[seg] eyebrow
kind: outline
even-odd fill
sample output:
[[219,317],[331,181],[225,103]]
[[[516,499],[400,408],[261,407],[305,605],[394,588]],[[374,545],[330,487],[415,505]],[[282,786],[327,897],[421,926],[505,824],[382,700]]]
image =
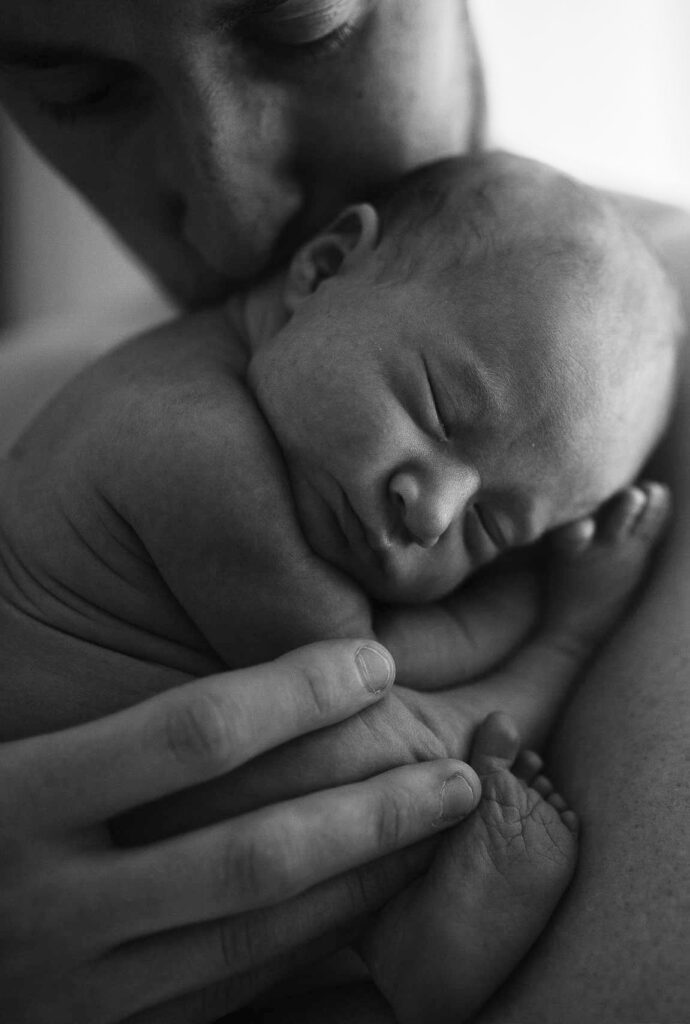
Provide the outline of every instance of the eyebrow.
[[0,42],[0,69],[9,70],[48,70],[60,67],[66,67],[101,62],[105,59],[103,55],[87,47],[75,46],[55,46],[43,47],[11,42]]
[[225,1],[216,4],[212,9],[206,23],[210,28],[222,34],[227,34],[244,21],[251,19],[259,19],[263,15],[268,14],[291,1],[289,0],[235,0],[231,2]]
[[[0,70],[12,71],[31,70],[50,70],[58,68],[100,63],[106,60],[114,60],[96,49],[80,45],[45,46],[10,40],[0,40]],[[240,22],[267,14],[290,2],[290,0],[221,0],[212,7],[205,25],[221,34],[230,33]]]

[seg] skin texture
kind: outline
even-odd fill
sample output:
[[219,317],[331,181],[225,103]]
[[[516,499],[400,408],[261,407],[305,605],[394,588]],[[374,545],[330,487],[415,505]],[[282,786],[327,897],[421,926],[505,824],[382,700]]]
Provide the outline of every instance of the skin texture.
[[[99,700],[116,707],[133,699],[137,675],[126,671],[127,687],[100,668],[91,684],[83,678],[67,680],[59,691],[37,672],[38,651],[48,652],[52,626],[73,650],[75,664],[94,642],[112,655],[111,672],[123,655],[153,663],[148,682],[139,674],[139,685],[161,685],[165,674],[151,671],[157,665],[189,671],[204,669],[204,638],[229,664],[248,656],[238,637],[254,625],[263,649],[281,642],[261,619],[262,603],[284,631],[282,645],[295,643],[295,613],[315,636],[365,628],[367,619],[342,622],[349,594],[342,580],[330,579],[299,537],[291,535],[291,511],[274,446],[242,383],[248,352],[228,334],[228,318],[218,311],[181,321],[121,348],[69,386],[19,442],[3,467],[2,553],[9,572],[3,582],[3,634],[17,658],[4,662],[4,673],[16,684],[19,675],[24,705],[5,709],[3,727],[8,737],[48,728],[94,714]],[[546,626],[497,674],[476,684],[474,696],[465,698],[466,729],[459,746],[467,752],[473,725],[504,698],[523,701],[519,722],[524,736],[544,729],[570,680],[620,611],[646,562],[646,548],[619,585],[606,570],[582,593],[566,563],[565,580],[551,592]],[[311,790],[304,771],[309,756],[292,776],[289,764],[271,772],[250,764],[244,778],[254,790],[246,790],[237,776],[225,789],[224,808],[197,789],[191,798],[195,817],[185,818],[184,804],[172,813],[146,809],[147,832],[130,823],[129,838],[152,839],[238,811],[256,809],[263,786],[264,801],[281,799],[274,786],[287,786],[286,797]],[[509,478],[511,489],[542,494],[529,470],[540,449],[527,419],[510,438],[511,460],[492,464]],[[385,381],[410,355],[391,333],[377,337],[375,321],[355,323],[352,338],[366,336],[376,358],[385,358],[386,373],[369,371],[368,378]],[[398,434],[408,446],[404,427],[382,432],[371,410],[396,411],[398,403],[384,385],[363,421],[370,430],[355,447],[359,454],[383,435],[394,443],[383,455],[396,460]],[[457,344],[446,351],[445,379],[462,378],[485,350],[467,327],[468,346]],[[526,357],[515,349],[504,354],[505,379],[493,373],[505,392],[520,388]],[[613,486],[621,457],[611,443],[611,461],[598,463],[595,477],[606,490]],[[432,360],[435,336],[446,336],[450,303],[437,303],[444,313],[421,347]],[[558,481],[569,495],[577,464],[562,467]],[[366,310],[370,286],[362,282],[351,308]],[[271,319],[264,292],[252,315]],[[446,528],[455,529],[466,510],[460,502]],[[220,902],[219,910],[238,913],[255,907]],[[417,379],[421,401],[428,400],[428,384],[423,374]],[[325,752],[314,767],[329,771],[332,754]],[[294,296],[296,281],[290,271],[283,291]],[[549,422],[548,401],[539,406],[539,423]],[[495,629],[483,641],[496,658]],[[329,828],[343,848],[342,822]],[[432,680],[439,675],[430,655],[425,669]],[[424,304],[431,314],[436,294],[429,290]],[[354,360],[344,337],[342,348],[358,366],[367,350]],[[304,254],[297,255],[293,270],[304,269]],[[276,892],[290,893],[300,883],[291,882]],[[305,332],[305,349],[313,356],[310,333]],[[480,991],[491,991],[491,970]],[[316,299],[312,288],[299,307]],[[557,492],[548,491],[545,504],[557,500]],[[464,446],[459,439],[454,456],[459,460]],[[578,522],[574,541],[589,521]],[[408,400],[417,405],[411,379]],[[555,436],[545,448],[562,446]],[[520,950],[521,929],[512,943]],[[513,428],[517,406],[507,420]],[[250,531],[258,525],[258,545]],[[346,375],[345,394],[353,393]]]
[[[285,456],[300,523],[312,550],[359,581],[370,595],[382,601],[415,603],[443,596],[503,551],[533,543],[545,533],[592,510],[634,477],[664,424],[678,327],[671,291],[650,256],[583,188],[539,164],[498,153],[467,162],[447,161],[427,171],[424,184],[438,195],[436,213],[423,215],[424,237],[410,227],[396,232],[367,205],[350,206],[329,229],[302,248],[292,262],[281,294],[274,288],[259,295],[247,321],[253,351],[248,379]],[[480,193],[488,212],[474,211],[471,245],[463,240],[465,209]],[[397,256],[417,247],[421,253],[411,260]],[[646,301],[628,305],[632,293],[648,296]]]
[[[619,648],[618,687],[611,693],[606,676],[598,678],[596,689],[583,688],[588,698],[572,728],[570,769],[581,779],[580,795],[592,833],[591,846],[586,843],[585,873],[567,912],[574,931],[568,940],[570,960],[561,959],[562,941],[554,943],[547,961],[540,960],[540,949],[549,948],[548,932],[535,950],[533,974],[528,988],[511,992],[511,1008],[497,1006],[494,1019],[547,1018],[553,1006],[567,1020],[579,1020],[583,974],[588,978],[586,1019],[600,1020],[601,1008],[609,1006],[611,971],[624,973],[618,994],[620,1011],[610,1019],[639,1020],[627,992],[632,989],[649,1019],[674,1020],[683,1016],[686,996],[684,945],[685,918],[674,895],[687,885],[682,787],[686,784],[682,764],[685,740],[682,725],[685,680],[674,657],[682,657],[684,574],[672,554],[663,561],[650,594],[639,607],[635,623],[634,651],[644,666],[653,657],[658,670],[660,654],[654,647],[655,637],[666,634],[677,653],[663,668],[660,682],[667,699],[650,705],[645,682],[630,679],[626,647]],[[316,788],[366,775],[396,763],[442,755],[458,746],[457,716],[447,696],[429,701],[430,694],[404,698],[370,712],[365,722],[355,718],[322,742],[300,741],[294,752],[297,774],[303,783],[310,775]],[[662,1006],[656,986],[641,987],[639,976],[618,956],[646,957],[646,939],[631,949],[627,910],[612,915],[610,904],[592,908],[588,886],[602,884],[614,902],[631,899],[627,879],[634,878],[634,908],[642,915],[651,900],[660,916],[655,942],[664,950],[664,960],[655,967],[655,976],[665,978]],[[363,891],[374,901],[386,898],[401,877],[392,861],[376,867],[362,890],[347,881],[326,902],[346,919],[353,910],[353,893]],[[319,913],[310,901],[306,906],[289,904],[290,928],[264,922],[270,934],[305,937],[319,933]],[[582,745],[597,752],[602,772],[612,743],[626,772],[603,790],[599,778],[589,776],[589,761],[581,758]],[[632,773],[640,770],[637,741],[650,747],[640,788],[635,783],[635,798],[641,801],[648,818],[641,822],[627,800],[621,816],[620,793],[627,791]],[[180,674],[155,675],[151,668],[121,661],[109,667],[117,680],[141,670],[152,689],[175,684]],[[107,660],[92,647],[78,652],[83,669],[98,678],[109,669]],[[55,673],[66,652],[54,647],[33,668],[60,686]],[[284,748],[282,760],[269,757],[262,780],[285,779],[291,748]],[[203,999],[206,1006],[218,1006],[218,1017],[232,996],[229,982]],[[266,980],[262,971],[239,987],[246,997]],[[248,778],[237,780],[237,789],[250,801],[258,797]],[[659,608],[646,636],[643,609],[650,609],[649,598]],[[674,823],[659,851],[660,806],[664,820]],[[621,879],[619,841],[624,844],[628,873]],[[628,702],[631,691],[650,713],[641,714]],[[571,976],[570,964],[574,955],[582,958],[579,975]],[[672,786],[660,805],[659,778]],[[240,963],[240,939],[227,935],[230,951],[237,942],[236,962]],[[280,799],[275,789],[263,789],[266,799]],[[677,493],[683,501],[682,477],[675,477]],[[642,830],[646,838],[642,846],[631,840]],[[682,534],[682,521],[677,521],[672,540]],[[671,617],[669,600],[680,602]],[[558,968],[558,984],[552,988],[551,979]],[[674,579],[676,588],[669,597],[667,587]],[[641,644],[652,644],[644,658]],[[666,711],[672,695],[672,720]],[[329,777],[324,777],[324,750]],[[670,927],[673,941],[665,942]],[[601,966],[604,949],[609,959]]]
[[[568,713],[554,755],[565,779],[571,779],[587,830],[581,870],[567,906],[523,970],[526,985],[517,985],[493,1014],[493,1020],[636,1021],[674,1022],[688,1017],[687,919],[677,895],[688,890],[688,775],[684,765],[688,720],[687,689],[690,535],[690,482],[687,478],[690,394],[683,382],[675,431],[669,438],[665,476],[673,485],[677,511],[674,530],[652,585],[630,625],[596,666]],[[163,171],[155,171],[155,153],[189,150],[188,130],[204,118],[172,116],[177,103],[161,103],[141,131],[123,131],[121,142],[132,141],[127,160],[111,125],[86,139],[82,132],[39,124],[35,110],[23,108],[24,87],[3,78],[3,96],[37,143],[102,209],[181,298],[199,301],[225,287],[181,241],[180,217],[194,202],[190,186],[162,186]],[[331,76],[331,63],[319,82],[337,81],[338,88],[294,88],[293,93],[318,97],[319,116],[313,118],[310,149],[329,158],[331,151],[321,138],[349,136],[351,147],[334,162],[337,174],[321,177],[316,159],[315,184],[345,176],[354,189],[364,137],[387,140],[379,155],[406,153],[410,163],[464,145],[467,106],[464,80],[455,88],[466,38],[457,20],[459,4],[448,3],[437,18],[438,35],[387,31],[381,45],[388,67],[399,67],[400,105],[382,104],[379,111],[404,111],[365,136],[359,132],[365,109],[352,102],[361,81],[372,82],[355,60],[339,65],[359,72],[351,78]],[[376,771],[388,758],[399,762],[441,754],[455,745],[454,719],[447,706],[426,699],[423,714],[414,715],[393,702],[363,728],[349,722],[330,744],[332,776],[345,776],[355,762],[363,773]],[[117,37],[125,50],[145,34],[136,32],[126,41],[116,29],[125,4],[45,3],[11,0],[0,9],[0,34],[26,32],[40,39],[75,41],[95,31],[102,49]],[[639,209],[663,250],[673,258],[678,281],[687,288],[690,228],[676,213]],[[320,917],[312,903],[303,914],[291,906],[290,923],[277,930],[285,937]],[[386,899],[397,861],[365,877]],[[265,165],[273,178],[265,196],[284,195],[270,154],[251,177],[261,183]],[[402,23],[415,5],[397,2],[379,6]],[[59,645],[37,670],[59,675]],[[345,919],[358,882],[338,889]],[[244,238],[236,231],[232,242],[252,247],[258,223],[255,216]],[[174,98],[180,77],[168,64],[166,99]],[[241,91],[220,97],[224,123],[227,117]],[[240,137],[239,151],[246,152],[235,119],[234,132],[219,135],[232,153],[232,137]],[[222,1014],[222,992],[215,990],[203,1002]],[[120,192],[133,167],[142,186]],[[378,101],[378,87],[360,97],[367,110]],[[91,650],[89,668],[101,670],[104,661]],[[421,122],[410,115],[423,93]],[[439,81],[436,72],[452,66],[450,81]],[[185,161],[162,161],[178,173]],[[280,230],[292,212],[275,217]],[[336,210],[345,195],[323,205]],[[165,32],[173,20],[167,3]],[[388,128],[401,143],[391,147]],[[181,681],[171,672],[165,685]],[[271,138],[270,153],[282,151]],[[184,202],[165,204],[171,194]],[[252,139],[263,138],[252,124]],[[219,196],[222,210],[230,198]],[[57,88],[48,84],[49,99]],[[45,772],[52,777],[54,760]]]
[[[201,831],[173,842],[124,854],[114,847],[106,819],[136,802],[145,802],[224,773],[274,745],[335,722],[382,699],[395,676],[391,660],[378,645],[343,641],[316,645],[268,665],[198,681],[86,728],[54,733],[47,740],[4,743],[0,749],[0,773],[8,785],[3,794],[3,873],[12,876],[12,892],[3,894],[0,1006],[6,1019],[71,1024],[118,1020],[229,973],[224,950],[240,944],[249,920],[266,915],[289,877],[292,897],[299,903],[303,891],[377,854],[409,844],[449,826],[470,811],[480,797],[479,781],[471,767],[452,761],[401,768],[389,777],[275,806],[234,821],[232,827]],[[325,802],[337,801],[339,828],[323,829]],[[270,922],[278,952],[280,920]],[[444,796],[451,778],[455,787],[452,805]],[[400,814],[389,817],[395,792]],[[244,957],[245,965],[254,969],[257,959]],[[357,841],[342,841],[352,829]]]
[[[613,303],[608,319],[590,288],[582,287],[581,303],[597,309],[597,321],[567,314],[550,274],[542,269],[532,317],[499,288],[499,270],[508,281],[554,246],[551,233],[520,238],[511,192],[530,192],[532,213],[554,221],[560,190],[542,201],[545,171],[524,161],[491,156],[481,159],[483,189],[497,165],[502,169],[501,206],[488,220],[481,270],[498,311],[493,318],[478,316],[464,301],[479,270],[480,254],[453,270],[453,287],[438,283],[424,260],[402,280],[396,279],[390,244],[371,206],[352,207],[328,230],[299,251],[286,272],[223,309],[189,317],[125,345],[67,386],[18,442],[3,466],[0,552],[9,571],[0,586],[9,637],[12,617],[40,621],[79,641],[190,673],[239,667],[314,640],[374,632],[392,648],[405,685],[439,687],[457,681],[456,660],[468,677],[467,636],[478,627],[478,614],[462,615],[471,595],[449,596],[474,571],[511,549],[523,547],[607,501],[638,469],[664,409],[663,377],[670,375],[670,338],[630,344],[628,323]],[[47,693],[25,681],[48,726],[64,719],[54,705],[99,701],[77,685]],[[493,616],[478,646],[494,656],[473,673],[498,664],[513,637]],[[660,383],[653,401],[640,401],[637,366],[653,357]],[[593,260],[601,251],[561,224],[559,243]],[[416,605],[442,595],[450,599],[437,610],[379,610],[376,599]],[[436,182],[441,194],[465,191],[464,161]],[[347,507],[356,508],[375,544],[383,544],[381,569]],[[21,716],[5,721],[5,736],[29,733],[37,723]],[[404,655],[416,647],[428,652],[416,677]],[[618,371],[621,346],[629,357],[631,372]],[[383,290],[375,283],[383,265],[390,279]],[[440,236],[451,212],[444,210],[435,229]],[[124,689],[117,685],[109,698],[116,708]],[[329,252],[330,272],[318,271]],[[248,377],[261,406],[245,386]],[[615,232],[607,248],[617,253]]]
[[[469,759],[482,778],[483,797],[474,815],[443,839],[428,872],[387,904],[363,934],[359,947],[376,983],[400,1024],[459,1024],[473,1018],[500,981],[509,975],[550,917],[573,865],[573,836],[559,824],[558,814],[566,810],[565,801],[553,795],[553,786],[538,775],[543,765],[534,753],[524,753],[518,775],[537,792],[514,785],[515,781],[482,769],[481,749],[491,745],[496,767],[509,768],[518,746],[517,733],[501,715],[490,715],[478,729]],[[607,615],[607,603],[627,592],[629,581],[637,575],[664,520],[662,489],[643,492],[631,489],[598,513],[596,520],[582,521],[558,536],[563,560],[554,566],[549,606],[566,621],[600,620]],[[342,1023],[351,1018],[338,999],[332,1018],[322,995],[290,1002],[289,1022],[296,1018],[308,1024],[328,1018]],[[370,989],[366,1012],[373,1012],[374,994]],[[380,1006],[380,1021],[389,1020],[385,1005]],[[536,794],[551,801],[551,807],[543,806]],[[280,997],[272,1002],[280,1009]],[[571,812],[568,825],[575,823]]]
[[[690,556],[690,382],[686,350],[673,423],[655,466],[673,489],[675,514],[670,532],[649,588],[625,626],[618,631],[576,692],[550,745],[549,759],[568,799],[575,801],[586,825],[575,882],[544,935],[500,998],[477,1019],[483,1024],[499,1024],[516,1018],[534,1021],[658,1021],[669,1024],[688,1016],[690,993],[687,978],[688,919],[685,895],[690,885],[687,851],[690,836],[687,811],[690,793],[687,769],[687,730],[690,719],[687,625],[690,608],[688,569]],[[680,212],[644,202],[620,200],[662,250],[689,312],[690,218]]]

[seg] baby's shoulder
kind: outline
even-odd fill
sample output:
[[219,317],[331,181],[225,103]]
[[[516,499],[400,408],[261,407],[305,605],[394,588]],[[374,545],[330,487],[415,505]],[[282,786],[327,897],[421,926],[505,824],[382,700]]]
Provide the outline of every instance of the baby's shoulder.
[[78,373],[46,406],[13,447],[11,462],[31,473],[51,467],[51,472],[111,498],[116,507],[130,492],[138,502],[143,491],[166,498],[180,477],[210,488],[220,465],[234,481],[259,477],[270,487],[270,478],[280,476],[280,460],[272,436],[245,382],[247,358],[241,345],[229,336],[223,311],[212,310],[170,322],[119,345]]
[[131,394],[133,401],[145,402],[159,394],[177,395],[178,400],[200,398],[205,392],[226,391],[239,395],[246,393],[245,380],[248,362],[248,355],[241,340],[221,308],[214,309],[178,318],[125,342],[94,363],[81,377],[91,387],[102,387],[105,382],[117,392],[122,390]]

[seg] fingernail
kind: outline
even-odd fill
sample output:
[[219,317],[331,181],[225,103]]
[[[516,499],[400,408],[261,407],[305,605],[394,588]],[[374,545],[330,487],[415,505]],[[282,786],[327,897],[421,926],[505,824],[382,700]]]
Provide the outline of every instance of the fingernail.
[[356,653],[355,658],[363,683],[370,692],[376,695],[382,693],[392,681],[394,674],[394,666],[391,658],[381,650],[370,646],[362,646]]
[[456,773],[448,778],[442,785],[440,795],[440,814],[438,819],[434,824],[439,826],[451,821],[463,819],[473,810],[477,802],[474,792],[466,778],[461,773]]

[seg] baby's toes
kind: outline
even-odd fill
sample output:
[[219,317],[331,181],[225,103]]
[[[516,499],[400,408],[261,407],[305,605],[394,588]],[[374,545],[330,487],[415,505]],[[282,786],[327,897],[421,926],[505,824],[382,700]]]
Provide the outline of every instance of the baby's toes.
[[575,837],[579,831],[579,820],[576,814],[568,805],[563,796],[553,790],[553,786],[549,782],[550,792],[546,798],[546,802],[554,809],[559,816],[562,822]]
[[496,712],[487,717],[478,728],[474,738],[470,762],[482,780],[482,799],[475,814],[466,823],[465,837],[468,842],[474,837],[484,836],[484,842],[477,845],[486,849],[494,866],[510,862],[515,870],[519,870],[515,858],[536,865],[543,860],[569,862],[574,854],[574,829],[562,821],[562,817],[569,809],[544,772],[540,756],[530,750],[518,753],[519,737],[512,719],[504,713]]
[[486,717],[477,729],[473,740],[470,761],[471,765],[482,779],[492,773],[506,769],[510,770],[518,756],[520,745],[519,736],[515,725],[509,716],[501,712],[495,712]]
[[574,865],[576,850],[576,818],[559,795],[554,793],[552,783],[544,776],[537,777],[539,788],[527,787],[509,771],[505,769],[494,773],[483,780],[483,796],[474,818],[476,829],[482,828],[486,852],[493,867],[505,879],[512,878],[515,883],[547,894],[551,885],[560,886],[569,875]]
[[552,532],[550,538],[553,553],[566,558],[579,556],[590,547],[597,532],[597,526],[594,516],[589,515],[566,524]]
[[513,772],[524,784],[530,786],[541,773],[543,768],[543,760],[534,750],[521,750],[513,766]]
[[606,502],[594,514],[583,517],[553,531],[551,538],[554,553],[565,558],[577,559],[590,552],[596,557],[612,546],[621,545],[630,540],[641,542],[646,550],[657,540],[667,520],[670,509],[670,494],[668,488],[660,483],[647,481],[624,488]]
[[657,482],[646,481],[639,485],[646,495],[646,501],[632,525],[632,531],[638,539],[651,543],[656,541],[667,522],[670,513],[671,505],[670,491],[666,486]]
[[543,760],[533,751],[519,751],[519,736],[512,719],[504,713],[496,712],[487,717],[477,729],[469,761],[482,780],[482,798],[476,812],[465,823],[464,831],[447,840],[452,845],[462,835],[465,853],[484,851],[490,863],[507,877],[512,875],[516,882],[532,877],[538,889],[546,881],[538,876],[546,864],[553,883],[558,886],[574,864],[577,818],[543,772]]
[[532,788],[542,799],[547,800],[554,795],[554,788],[552,783],[549,778],[542,774],[539,774],[532,782],[530,788]]

